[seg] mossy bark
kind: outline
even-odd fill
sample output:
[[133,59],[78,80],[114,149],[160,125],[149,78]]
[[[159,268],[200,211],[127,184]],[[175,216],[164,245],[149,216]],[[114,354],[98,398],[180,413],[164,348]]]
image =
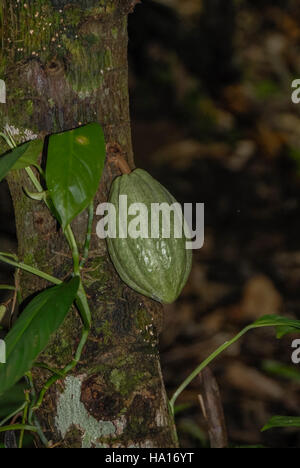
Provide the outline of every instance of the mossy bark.
[[[0,105],[1,125],[8,126],[18,142],[72,128],[93,121],[99,121],[104,129],[107,143],[118,143],[126,155],[130,165],[134,165],[131,143],[128,97],[127,64],[127,17],[137,0],[30,0],[22,1],[2,0],[2,44],[0,76],[5,78],[7,89],[7,105]],[[157,341],[162,321],[162,307],[136,294],[121,282],[110,262],[104,242],[96,237],[94,224],[90,256],[83,273],[93,317],[93,327],[81,361],[74,373],[51,388],[38,415],[41,424],[46,436],[60,447],[176,447],[173,421],[169,414],[166,396],[160,369]],[[31,186],[24,170],[9,175],[9,184],[14,204],[20,257],[27,263],[63,279],[68,276],[72,267],[70,253],[62,234],[42,203],[34,202],[24,196],[23,187]],[[62,367],[72,360],[80,335],[81,323],[74,310],[39,359],[53,367]],[[49,285],[38,278],[21,274],[21,288],[24,299]],[[112,180],[117,174],[107,166],[94,205],[106,200]],[[84,213],[74,222],[73,227],[80,246],[83,244],[87,219]],[[38,391],[49,375],[45,370],[34,370],[35,385]]]

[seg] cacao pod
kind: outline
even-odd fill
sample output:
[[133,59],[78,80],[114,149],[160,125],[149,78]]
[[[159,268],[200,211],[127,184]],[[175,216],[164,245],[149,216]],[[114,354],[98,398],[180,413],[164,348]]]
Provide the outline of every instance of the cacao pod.
[[[181,213],[169,217],[170,223],[170,238],[164,238],[162,215],[159,216],[159,226],[154,239],[150,228],[151,222],[152,204],[166,204],[170,207],[173,203],[177,203],[175,199],[163,186],[144,170],[136,169],[130,173],[117,177],[113,182],[108,201],[114,205],[116,212],[116,238],[108,237],[107,241],[110,257],[121,279],[134,290],[146,296],[163,303],[170,303],[175,301],[181,292],[190,274],[192,259],[192,251],[186,249],[186,238],[182,228],[185,223],[180,205],[177,205]],[[120,236],[120,228],[124,230],[124,223],[130,225],[127,209],[125,214],[120,205],[120,195],[127,195],[127,207],[133,206],[137,203],[147,207],[147,213],[143,210],[139,211],[139,225],[146,229],[149,238],[138,237],[133,239],[129,234],[125,239]],[[181,227],[181,238],[175,238],[174,226]]]

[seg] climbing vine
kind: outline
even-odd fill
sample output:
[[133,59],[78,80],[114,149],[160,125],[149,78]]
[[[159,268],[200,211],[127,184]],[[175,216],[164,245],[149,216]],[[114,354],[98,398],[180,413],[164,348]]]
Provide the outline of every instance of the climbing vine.
[[[36,191],[33,192],[24,187],[25,194],[34,201],[43,202],[61,225],[72,254],[73,262],[73,271],[69,278],[63,281],[19,261],[14,254],[0,252],[0,261],[38,276],[55,285],[39,294],[29,303],[5,338],[7,363],[0,365],[0,397],[2,398],[24,375],[29,385],[24,404],[0,422],[1,432],[6,431],[4,424],[23,410],[22,424],[17,425],[21,432],[18,447],[22,447],[24,430],[38,432],[42,441],[46,441],[38,425],[35,414],[42,404],[45,394],[56,381],[66,376],[77,365],[87,340],[91,324],[91,314],[83,283],[81,279],[81,270],[88,255],[93,213],[93,199],[97,191],[104,165],[105,155],[105,144],[102,128],[97,124],[93,123],[80,128],[51,136],[47,151],[47,162],[45,171],[41,168],[39,161],[44,144],[42,140],[32,140],[18,147],[8,129],[0,134],[11,150],[0,159],[0,181],[5,178],[10,171],[24,169]],[[47,345],[51,337],[62,324],[74,301],[82,321],[82,335],[73,360],[63,369],[50,369],[46,364],[36,362],[37,357]],[[86,208],[90,212],[84,249],[81,257],[70,223]],[[36,396],[31,370],[35,366],[45,368],[53,374]],[[13,430],[11,426],[7,430]]]

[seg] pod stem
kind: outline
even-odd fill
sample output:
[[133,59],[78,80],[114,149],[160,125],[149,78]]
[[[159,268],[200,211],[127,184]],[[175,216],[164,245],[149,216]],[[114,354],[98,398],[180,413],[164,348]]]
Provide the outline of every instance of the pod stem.
[[125,158],[121,148],[119,144],[117,143],[111,143],[107,145],[107,154],[110,162],[114,163],[123,175],[126,174],[130,174],[133,170],[129,167],[128,163]]
[[123,174],[130,174],[132,171],[127,162],[122,156],[120,156],[116,158],[116,161],[120,170],[122,173]]

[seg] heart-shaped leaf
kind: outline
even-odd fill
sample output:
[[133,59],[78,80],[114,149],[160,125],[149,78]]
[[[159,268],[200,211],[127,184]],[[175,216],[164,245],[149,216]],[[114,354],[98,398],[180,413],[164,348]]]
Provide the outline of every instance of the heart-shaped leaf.
[[77,276],[70,281],[46,290],[34,298],[25,309],[14,326],[7,335],[5,339],[6,347],[6,364],[0,364],[0,396],[18,382],[31,367],[38,356],[44,349],[47,345],[51,336],[62,324],[75,298],[79,285],[79,279]]
[[0,157],[0,183],[6,176],[10,170],[15,170],[24,168],[33,165],[37,164],[38,158],[43,148],[43,140],[33,140],[20,146],[5,154],[4,156]]
[[105,144],[103,132],[101,127],[98,123],[93,123],[76,129],[58,134],[52,135],[49,140],[46,173],[46,180],[49,193],[60,219],[59,219],[64,230],[76,216],[86,209],[94,197],[97,191],[103,170],[105,158]]

